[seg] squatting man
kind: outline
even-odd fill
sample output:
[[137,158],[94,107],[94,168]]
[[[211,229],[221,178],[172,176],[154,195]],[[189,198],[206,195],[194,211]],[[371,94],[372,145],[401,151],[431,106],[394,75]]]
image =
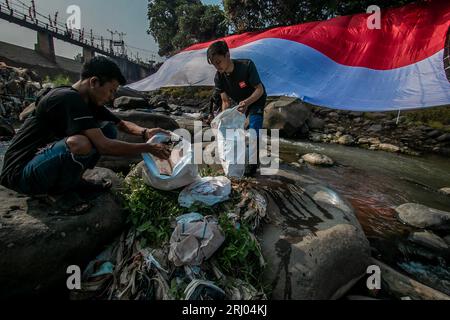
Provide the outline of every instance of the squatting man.
[[[170,151],[167,145],[144,143],[158,133],[170,134],[169,132],[159,128],[150,129],[141,127],[134,123],[120,119],[107,109],[104,105],[113,100],[119,85],[124,85],[126,81],[119,68],[112,60],[104,57],[96,57],[83,65],[80,80],[71,86],[55,88],[37,99],[35,111],[29,116],[12,141],[4,157],[4,162],[0,178],[1,185],[24,194],[35,195],[61,194],[71,191],[102,191],[112,186],[110,181],[98,183],[85,181],[82,177],[85,170],[94,168],[101,155],[120,156],[135,156],[144,153],[149,153],[161,159],[169,159]],[[117,129],[143,138],[143,143],[129,143],[117,140]]]

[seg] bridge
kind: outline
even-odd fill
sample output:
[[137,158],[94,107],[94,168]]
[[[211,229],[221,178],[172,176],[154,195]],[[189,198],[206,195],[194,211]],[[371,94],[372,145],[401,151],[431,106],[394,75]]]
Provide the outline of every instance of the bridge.
[[[55,13],[54,17],[44,15],[36,11],[35,6],[35,1],[31,0],[30,6],[19,0],[4,0],[0,5],[0,18],[14,24],[36,31],[37,35],[37,42],[34,50],[51,62],[56,62],[54,38],[82,48],[82,53],[81,62],[89,61],[97,54],[103,55],[109,57],[117,63],[129,82],[141,79],[149,75],[154,72],[153,61],[145,62],[140,59],[137,54],[137,59],[133,59],[128,56],[125,49],[126,45],[123,39],[123,34],[110,31],[111,38],[94,35],[93,30],[90,30],[88,37],[85,36],[84,28],[79,30],[75,29],[69,29],[67,25],[58,22],[57,17],[58,13]],[[118,41],[114,40],[114,34],[119,34],[120,40]],[[105,42],[110,45],[105,48]],[[120,52],[114,49],[120,47]]]

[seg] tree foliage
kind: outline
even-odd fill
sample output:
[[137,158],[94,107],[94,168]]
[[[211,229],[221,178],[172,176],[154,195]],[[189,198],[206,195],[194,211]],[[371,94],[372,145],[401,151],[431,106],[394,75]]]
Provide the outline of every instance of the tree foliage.
[[331,0],[228,0],[223,0],[225,12],[227,18],[233,31],[239,33],[246,31],[252,31],[268,27],[297,24],[306,22],[324,20],[341,15],[347,15],[365,12],[370,5],[377,4],[381,9],[385,8],[403,5],[414,1],[412,0],[353,0],[349,1]]
[[159,45],[159,54],[162,56],[169,56],[175,52],[195,43],[208,41],[225,35],[228,29],[223,11],[216,5],[203,5],[200,0],[149,0],[148,9],[149,28],[148,33],[151,34]]

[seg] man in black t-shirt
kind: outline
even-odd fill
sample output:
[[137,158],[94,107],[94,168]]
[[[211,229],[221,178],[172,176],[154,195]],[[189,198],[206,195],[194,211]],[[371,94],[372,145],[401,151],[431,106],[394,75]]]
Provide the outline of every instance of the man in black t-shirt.
[[122,156],[132,156],[144,153],[150,153],[165,160],[170,156],[166,145],[142,143],[129,143],[116,140],[116,128],[127,133],[142,137],[145,141],[160,132],[169,133],[159,128],[153,129],[143,128],[131,122],[121,120],[103,106],[112,100],[119,85],[125,85],[125,79],[117,65],[112,61],[104,57],[96,57],[84,64],[81,74],[81,79],[71,87],[60,87],[52,90],[36,101],[36,110],[29,116],[12,141],[5,155],[0,180],[0,184],[15,191],[31,195],[39,195],[63,193],[72,189],[81,188],[85,190],[95,186],[81,178],[86,169],[93,168],[101,155]]
[[[215,89],[220,93],[222,101],[222,111],[228,108],[232,105],[232,101],[239,106],[238,110],[248,116],[249,120],[249,129],[255,129],[258,139],[260,134],[259,130],[263,127],[264,108],[266,103],[267,94],[264,86],[260,79],[257,69],[253,61],[248,59],[231,59],[228,44],[224,41],[217,41],[208,48],[207,55],[208,63],[214,65],[217,71],[215,77]],[[247,175],[252,175],[256,172],[258,165],[252,164],[248,168]],[[259,138],[258,140],[257,151],[258,164],[259,164]]]

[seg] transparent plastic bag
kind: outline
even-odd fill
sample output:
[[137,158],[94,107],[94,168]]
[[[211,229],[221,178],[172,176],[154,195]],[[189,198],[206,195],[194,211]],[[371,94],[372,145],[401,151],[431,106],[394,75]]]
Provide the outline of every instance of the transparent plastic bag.
[[142,154],[143,159],[145,164],[143,174],[144,182],[150,186],[160,190],[166,190],[164,191],[174,190],[190,184],[200,179],[198,172],[198,166],[194,164],[193,157],[194,157],[192,145],[187,141],[177,135],[172,133],[171,135],[162,134],[158,134],[151,138],[147,143],[154,143],[158,144],[165,143],[172,143],[171,157],[167,160],[162,160],[148,153]]

